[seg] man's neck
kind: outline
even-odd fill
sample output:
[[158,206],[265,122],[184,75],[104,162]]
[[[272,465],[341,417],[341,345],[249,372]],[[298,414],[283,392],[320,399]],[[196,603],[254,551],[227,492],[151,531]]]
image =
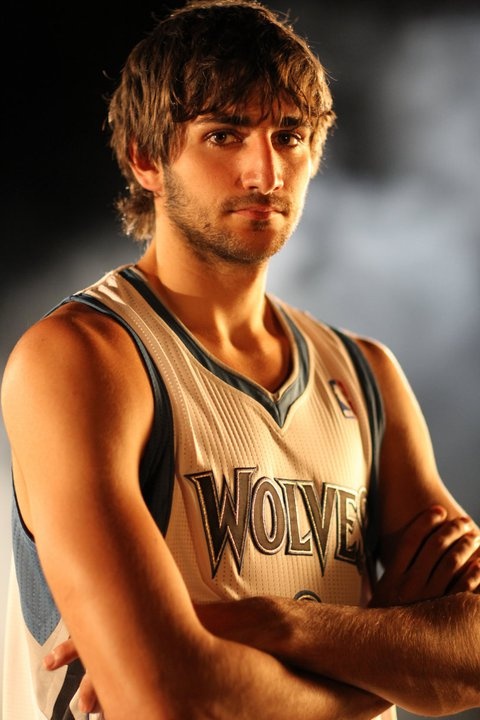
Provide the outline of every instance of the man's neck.
[[266,267],[230,267],[225,263],[206,263],[189,252],[183,252],[171,247],[167,250],[153,242],[136,266],[145,274],[150,284],[167,306],[206,349],[225,364],[248,377],[270,391],[275,391],[282,385],[289,373],[291,365],[291,347],[283,326],[265,295]]
[[193,334],[217,336],[226,339],[241,332],[254,335],[263,331],[269,314],[265,297],[266,263],[259,266],[245,266],[219,260],[212,263],[199,257],[189,249],[172,245],[165,247],[153,241],[137,265],[169,308]]

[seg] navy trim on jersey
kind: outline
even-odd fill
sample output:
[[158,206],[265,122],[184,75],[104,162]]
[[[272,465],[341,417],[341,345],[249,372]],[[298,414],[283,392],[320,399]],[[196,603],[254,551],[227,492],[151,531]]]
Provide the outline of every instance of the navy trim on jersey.
[[71,301],[81,303],[110,317],[121,325],[129,334],[133,340],[145,365],[152,389],[154,398],[154,417],[152,429],[140,465],[140,484],[143,497],[156,523],[163,534],[167,531],[170,515],[174,482],[173,416],[169,396],[163,380],[157,368],[153,362],[143,342],[138,335],[128,324],[125,320],[97,299],[85,294],[80,293],[67,297],[60,305]]
[[[80,660],[78,659],[67,665],[67,672],[61,689],[56,700],[50,720],[75,720],[73,714],[70,709],[70,703],[78,688],[82,679],[85,674],[85,670]],[[87,718],[91,716],[86,715]]]
[[366,540],[367,549],[373,562],[378,554],[379,526],[379,508],[378,485],[380,451],[385,427],[385,418],[382,397],[377,382],[370,365],[356,342],[350,337],[336,328],[331,327],[332,331],[340,338],[348,352],[353,363],[363,391],[367,409],[372,447],[372,458],[368,498],[368,516],[369,520],[367,529]]
[[175,318],[137,273],[132,268],[124,268],[119,273],[124,279],[128,281],[179,338],[198,362],[220,379],[231,386],[250,396],[262,405],[281,428],[284,424],[289,410],[293,403],[301,396],[307,384],[309,375],[309,357],[307,345],[302,335],[288,316],[282,312],[291,328],[298,351],[299,365],[298,376],[285,391],[277,402],[268,395],[257,385],[245,378],[221,365],[205,352],[183,325]]

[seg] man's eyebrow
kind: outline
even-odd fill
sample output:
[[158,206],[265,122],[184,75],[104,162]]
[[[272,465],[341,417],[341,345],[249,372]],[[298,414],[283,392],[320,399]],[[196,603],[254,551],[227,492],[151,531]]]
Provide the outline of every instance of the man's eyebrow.
[[[206,114],[198,117],[194,122],[199,125],[215,123],[233,126],[250,127],[254,126],[258,121],[254,121],[251,117],[242,115],[214,114]],[[306,121],[300,116],[284,116],[280,118],[279,127],[285,128],[302,127],[310,127],[310,123]]]
[[247,116],[220,114],[207,114],[199,117],[195,122],[197,124],[207,124],[216,123],[225,125],[242,126],[249,126],[253,125],[252,119]]
[[306,120],[300,116],[285,116],[281,118],[280,127],[290,128],[295,127],[311,127],[311,123]]

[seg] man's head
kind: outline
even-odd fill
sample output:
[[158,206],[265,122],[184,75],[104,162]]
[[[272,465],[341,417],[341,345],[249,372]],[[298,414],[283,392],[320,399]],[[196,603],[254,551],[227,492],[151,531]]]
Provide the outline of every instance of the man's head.
[[121,169],[129,184],[129,194],[120,204],[125,230],[140,240],[151,238],[154,228],[153,194],[143,189],[136,181],[131,169],[132,151],[149,162],[166,166],[177,157],[182,148],[186,124],[200,115],[224,112],[240,112],[254,97],[266,117],[280,112],[280,103],[293,104],[312,128],[311,145],[314,168],[318,167],[326,135],[334,119],[331,96],[323,68],[304,40],[298,36],[288,24],[266,8],[250,0],[194,0],[158,24],[151,33],[135,47],[128,58],[122,73],[121,81],[110,102],[109,119],[112,132],[111,142]]

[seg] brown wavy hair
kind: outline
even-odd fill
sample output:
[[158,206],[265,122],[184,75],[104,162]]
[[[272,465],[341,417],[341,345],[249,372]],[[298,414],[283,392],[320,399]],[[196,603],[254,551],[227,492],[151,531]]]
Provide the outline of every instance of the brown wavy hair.
[[282,100],[292,102],[312,128],[311,143],[315,166],[318,167],[327,133],[335,118],[332,108],[332,99],[325,70],[304,39],[295,33],[287,18],[274,13],[253,0],[193,0],[158,23],[150,34],[134,47],[123,68],[119,85],[110,99],[108,120],[111,130],[111,143],[121,171],[128,183],[128,193],[117,202],[125,232],[138,240],[149,240],[154,232],[154,207],[152,193],[142,188],[135,179],[130,166],[132,144],[136,145],[139,155],[152,161],[168,165],[182,149],[186,123],[199,115],[240,110],[253,95],[258,100],[265,116],[279,112]]

